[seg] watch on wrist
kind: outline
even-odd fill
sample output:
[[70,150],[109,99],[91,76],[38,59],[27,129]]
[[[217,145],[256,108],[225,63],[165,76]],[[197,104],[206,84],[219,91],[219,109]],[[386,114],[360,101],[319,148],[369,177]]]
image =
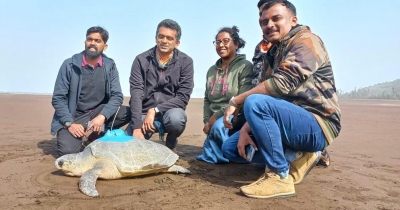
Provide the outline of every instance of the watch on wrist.
[[156,113],[159,113],[159,110],[156,106],[154,109]]
[[68,121],[64,123],[64,127],[67,128],[69,128],[72,124],[72,122]]
[[234,97],[233,95],[232,97],[229,101],[229,105],[231,105],[236,108],[239,108],[239,106],[236,102],[235,104]]

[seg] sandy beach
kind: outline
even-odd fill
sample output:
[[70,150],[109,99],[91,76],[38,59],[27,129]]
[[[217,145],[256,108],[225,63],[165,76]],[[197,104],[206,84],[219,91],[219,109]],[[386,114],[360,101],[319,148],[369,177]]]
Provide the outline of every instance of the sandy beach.
[[[250,199],[240,194],[239,187],[256,180],[264,171],[250,164],[233,164],[215,165],[195,160],[196,156],[202,153],[202,146],[205,136],[202,131],[202,99],[191,99],[187,109],[188,121],[187,127],[178,144],[179,164],[192,171],[192,175],[170,174],[159,174],[115,180],[99,180],[96,185],[101,197],[91,198],[78,191],[78,177],[68,177],[54,167],[54,162],[56,157],[55,138],[49,134],[51,119],[54,111],[51,105],[51,96],[41,95],[22,95],[0,94],[0,209],[153,209],[175,210],[180,209],[335,209],[400,209],[400,128],[400,101],[358,100],[340,100],[342,115],[342,131],[340,135],[328,149],[331,157],[331,165],[327,168],[314,168],[304,182],[296,186],[296,196],[290,198],[268,199]],[[127,97],[124,104],[128,104]]]

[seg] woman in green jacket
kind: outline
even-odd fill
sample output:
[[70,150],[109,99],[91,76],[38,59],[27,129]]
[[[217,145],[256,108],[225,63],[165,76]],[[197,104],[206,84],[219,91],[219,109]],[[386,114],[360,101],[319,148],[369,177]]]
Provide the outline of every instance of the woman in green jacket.
[[203,145],[204,153],[196,158],[211,163],[221,163],[230,162],[222,156],[221,147],[224,140],[228,138],[228,129],[224,128],[223,121],[223,117],[225,109],[232,97],[247,91],[252,88],[251,79],[252,81],[252,63],[246,59],[245,54],[238,54],[238,51],[245,46],[245,41],[239,37],[239,30],[235,25],[231,28],[225,27],[220,30],[216,35],[214,43],[217,53],[220,57],[214,65],[210,67],[207,73],[206,92],[205,90],[203,117],[204,126],[203,130],[207,137]]

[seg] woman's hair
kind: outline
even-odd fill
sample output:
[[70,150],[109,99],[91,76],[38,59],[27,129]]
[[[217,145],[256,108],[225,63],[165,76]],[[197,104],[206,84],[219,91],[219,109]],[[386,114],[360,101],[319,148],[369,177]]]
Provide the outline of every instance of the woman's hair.
[[237,52],[240,48],[244,48],[246,42],[241,38],[240,39],[239,32],[239,28],[236,26],[231,27],[233,28],[225,27],[221,29],[220,29],[215,38],[216,39],[221,32],[225,32],[229,34],[233,40],[234,44],[238,46],[238,49],[236,50]]

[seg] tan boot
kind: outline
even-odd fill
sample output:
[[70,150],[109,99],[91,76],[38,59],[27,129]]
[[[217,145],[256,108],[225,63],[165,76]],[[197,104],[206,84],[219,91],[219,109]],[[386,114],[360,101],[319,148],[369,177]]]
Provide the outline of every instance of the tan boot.
[[263,198],[286,197],[295,196],[295,190],[293,182],[293,178],[290,176],[286,176],[288,177],[282,179],[279,175],[273,172],[267,172],[261,177],[256,181],[248,185],[242,186],[240,189],[244,195],[248,197],[257,198]]
[[301,183],[311,170],[318,162],[320,158],[320,152],[303,152],[303,156],[298,159],[297,159],[291,163],[290,164],[290,168],[289,173],[293,178],[294,184],[298,184]]

